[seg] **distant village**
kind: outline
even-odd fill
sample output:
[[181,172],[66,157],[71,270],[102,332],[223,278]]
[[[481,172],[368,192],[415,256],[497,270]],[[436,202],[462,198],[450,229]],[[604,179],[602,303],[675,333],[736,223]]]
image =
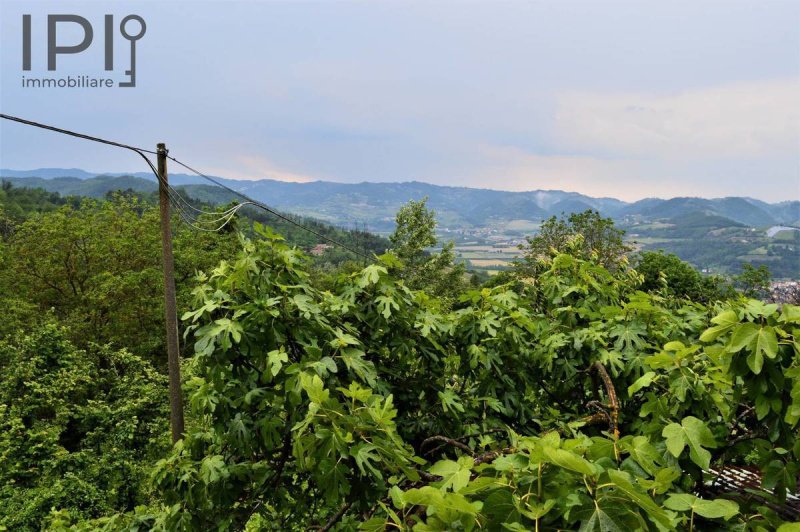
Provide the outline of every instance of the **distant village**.
[[781,303],[800,304],[800,282],[793,280],[791,281],[776,281],[771,283],[770,288],[770,299],[775,303]]

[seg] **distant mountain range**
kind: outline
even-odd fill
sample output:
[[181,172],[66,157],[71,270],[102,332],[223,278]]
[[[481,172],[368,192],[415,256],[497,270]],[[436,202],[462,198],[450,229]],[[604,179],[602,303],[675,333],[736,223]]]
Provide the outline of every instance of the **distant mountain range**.
[[[420,182],[347,184],[321,181],[296,183],[265,179],[254,181],[214,178],[234,189],[281,210],[310,216],[336,224],[367,223],[374,230],[391,230],[397,209],[408,200],[429,197],[428,205],[435,210],[441,227],[454,229],[490,226],[499,222],[515,220],[538,220],[563,213],[580,212],[590,208],[618,220],[637,221],[675,220],[688,215],[718,217],[752,227],[779,225],[800,226],[800,201],[794,200],[771,204],[747,197],[731,197],[712,199],[681,197],[667,199],[649,198],[630,203],[612,198],[596,198],[573,192],[554,190],[541,190],[517,192],[434,185]],[[67,195],[103,196],[109,191],[129,188],[140,191],[155,190],[156,184],[153,175],[145,173],[94,174],[78,169],[47,168],[23,171],[0,169],[0,178],[6,179],[18,186],[37,187]],[[191,195],[207,201],[224,203],[232,199],[231,194],[198,177],[179,173],[170,175],[170,182],[185,189]]]

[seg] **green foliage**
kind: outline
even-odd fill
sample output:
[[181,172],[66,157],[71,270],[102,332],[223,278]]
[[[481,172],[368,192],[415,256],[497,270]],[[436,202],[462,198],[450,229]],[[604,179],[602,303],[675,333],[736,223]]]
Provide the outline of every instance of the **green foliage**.
[[388,272],[396,260],[390,255],[363,270],[341,277],[328,292],[311,286],[303,257],[268,230],[259,228],[263,241],[245,241],[237,259],[219,264],[196,290],[196,310],[185,315],[195,342],[194,375],[188,389],[197,424],[170,456],[158,463],[154,477],[164,507],[150,521],[166,528],[308,529],[328,523],[342,529],[507,529],[664,530],[735,526],[755,529],[779,525],[781,519],[744,500],[737,502],[698,494],[713,466],[755,463],[778,502],[793,490],[800,453],[796,430],[800,413],[800,343],[796,340],[800,309],[787,304],[782,310],[755,301],[730,303],[710,320],[707,308],[633,290],[640,278],[628,269],[609,270],[577,254],[560,254],[544,261],[536,282],[517,292],[502,286],[466,292],[453,310],[443,309],[438,301],[395,281]]
[[770,284],[772,279],[772,275],[769,269],[766,265],[761,265],[757,268],[749,263],[742,264],[742,272],[734,278],[734,284],[746,297],[759,298],[765,298],[769,296],[770,292]]
[[145,362],[129,353],[95,346],[86,351],[76,349],[66,338],[66,331],[49,323],[24,336],[0,341],[0,526],[13,530],[40,530],[52,507],[59,508],[71,519],[87,519],[129,509],[148,500],[147,470],[154,459],[168,448],[166,437],[165,379]]
[[[0,209],[5,212],[7,219],[6,223],[20,223],[35,213],[51,212],[68,203],[74,205],[79,202],[79,198],[69,197],[62,197],[56,192],[48,192],[42,189],[32,189],[13,186],[10,181],[2,180],[0,184]],[[1,236],[8,236],[10,232],[8,227],[3,227],[0,231]]]
[[[163,363],[163,283],[158,209],[132,198],[120,197],[114,201],[98,202],[86,200],[76,207],[66,205],[45,214],[32,214],[28,220],[18,226],[5,244],[0,244],[0,260],[3,264],[0,274],[0,287],[7,287],[0,299],[7,306],[34,305],[42,315],[50,311],[67,327],[72,341],[84,347],[91,341],[102,344],[110,342],[119,347],[126,346],[134,353]],[[189,301],[190,283],[197,269],[207,269],[236,248],[235,234],[221,235],[197,232],[177,223],[174,237],[176,281],[180,306],[185,308]]]
[[697,302],[708,303],[729,298],[733,295],[731,287],[727,285],[723,279],[715,276],[703,276],[694,268],[675,255],[670,253],[647,251],[640,253],[634,267],[643,276],[642,290],[653,293],[663,293],[669,297],[691,300]]
[[438,253],[430,253],[426,250],[438,244],[435,234],[436,223],[435,212],[426,207],[427,197],[419,201],[410,201],[398,210],[396,217],[396,229],[390,237],[393,252],[400,262],[391,272],[413,289],[425,290],[429,294],[452,299],[458,296],[466,285],[464,264],[455,264],[454,242],[447,242]]
[[[0,345],[2,378],[1,494],[8,499],[8,526],[34,528],[43,524],[53,529],[280,530],[377,530],[639,530],[712,529],[773,530],[784,524],[775,510],[796,487],[800,457],[800,308],[739,298],[710,307],[664,289],[640,291],[645,276],[626,265],[616,230],[591,212],[553,225],[544,233],[554,245],[529,254],[535,275],[508,275],[506,284],[445,290],[443,283],[455,270],[425,253],[434,227],[423,201],[407,207],[393,242],[396,250],[359,269],[355,264],[320,281],[309,258],[270,229],[256,223],[254,240],[241,237],[239,254],[227,253],[232,235],[205,241],[195,233],[176,234],[177,259],[185,338],[193,354],[186,367],[187,435],[155,462],[166,425],[164,382],[135,356],[105,348],[77,349],[54,327]],[[75,326],[69,335],[131,344],[150,354],[162,327],[148,303],[157,298],[157,268],[148,231],[156,214],[133,198],[73,208],[66,207],[23,224],[1,249],[3,287],[13,286],[18,324],[29,300]],[[712,493],[709,481],[720,467],[746,465],[761,470],[767,502]],[[207,261],[215,263],[196,276],[197,286],[189,293],[188,274]],[[95,308],[113,317],[108,326],[95,328]],[[87,227],[101,229],[119,248],[104,245]],[[141,482],[150,465],[153,494],[149,497]]]
[[319,269],[329,272],[336,269],[347,261],[356,261],[363,266],[364,258],[346,249],[331,244],[317,235],[321,235],[340,243],[350,249],[367,256],[384,253],[389,246],[389,241],[369,232],[364,228],[343,229],[310,217],[285,214],[289,218],[305,227],[312,229],[316,234],[310,232],[262,210],[245,207],[240,212],[241,216],[247,219],[248,223],[260,223],[269,226],[285,237],[287,241],[300,248],[307,251],[313,251],[319,245],[320,254],[312,253],[314,265]]
[[591,259],[609,270],[615,269],[626,262],[625,255],[633,249],[623,242],[624,231],[615,227],[612,218],[604,218],[596,211],[588,210],[581,213],[575,213],[559,218],[554,216],[545,221],[536,235],[527,239],[527,244],[520,246],[523,251],[523,260],[516,264],[517,273],[522,277],[535,276],[539,270],[540,260],[565,252],[569,249],[571,254],[585,260]]
[[[196,529],[223,526],[242,527],[258,509],[275,522],[290,523],[310,514],[316,506],[323,513],[350,494],[370,501],[384,495],[392,475],[415,476],[413,452],[396,433],[395,419],[397,411],[391,394],[376,394],[377,374],[374,362],[369,359],[353,325],[345,323],[340,317],[355,306],[349,299],[319,292],[309,285],[308,275],[300,267],[304,259],[269,230],[256,226],[266,242],[246,242],[239,259],[219,265],[196,291],[199,309],[184,316],[195,339],[195,377],[189,382],[190,404],[200,423],[176,449],[174,454],[157,465],[154,479],[171,511],[166,519],[170,527],[184,521]],[[367,289],[386,275],[385,267],[373,266],[354,277],[353,290]]]

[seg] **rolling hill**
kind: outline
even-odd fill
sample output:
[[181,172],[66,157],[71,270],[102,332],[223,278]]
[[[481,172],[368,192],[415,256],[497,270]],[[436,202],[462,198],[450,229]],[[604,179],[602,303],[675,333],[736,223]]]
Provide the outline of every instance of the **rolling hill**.
[[[800,200],[771,204],[750,198],[732,197],[712,199],[681,197],[668,199],[648,198],[630,204],[614,198],[596,198],[573,192],[546,190],[519,192],[434,185],[420,182],[350,184],[319,181],[306,183],[294,183],[266,179],[254,181],[215,178],[235,189],[280,209],[299,214],[310,215],[336,224],[365,223],[379,231],[391,230],[394,214],[401,205],[411,199],[429,198],[429,206],[436,210],[441,226],[453,229],[466,229],[491,225],[500,221],[521,220],[537,221],[550,216],[581,211],[591,208],[620,221],[645,221],[668,220],[698,212],[727,218],[736,223],[757,227],[779,224],[793,225],[800,221]],[[147,173],[94,175],[77,169],[43,169],[19,171],[0,170],[0,178],[8,179],[18,186],[34,186],[65,194],[99,196],[110,190],[130,188],[139,191],[154,190],[155,184],[153,176]],[[194,187],[205,182],[200,177],[177,173],[170,176],[170,182],[177,186],[184,186],[189,194],[201,195],[207,201],[213,200],[214,189]],[[217,198],[221,202],[228,201],[230,196],[226,193]]]
[[715,199],[708,199],[688,197],[677,197],[665,200],[651,199],[636,202],[622,210],[621,215],[640,215],[649,219],[668,219],[686,215],[695,212],[701,212],[721,216],[746,225],[755,226],[765,226],[785,221],[783,214],[780,209],[775,208],[770,204],[748,198],[730,197]]
[[[768,265],[777,278],[800,278],[800,231],[788,231],[770,236],[767,229],[776,226],[800,227],[800,201],[795,200],[772,204],[750,198],[734,197],[710,199],[689,197],[649,198],[630,203],[612,198],[596,198],[573,192],[546,190],[519,192],[440,186],[420,182],[351,184],[327,182],[294,183],[271,180],[247,181],[216,178],[230,187],[285,212],[306,216],[339,227],[365,227],[372,232],[385,234],[393,230],[395,212],[408,200],[429,197],[428,203],[436,212],[442,238],[455,241],[460,256],[477,268],[496,269],[515,257],[524,236],[534,233],[542,220],[551,216],[595,209],[605,216],[614,218],[636,248],[671,251],[701,270],[713,273],[735,273],[744,262]],[[24,171],[0,170],[0,177],[19,187],[40,188],[63,195],[102,197],[110,191],[131,189],[137,192],[154,192],[158,186],[151,174],[93,174],[77,169],[50,169]],[[177,173],[170,175],[170,182],[198,201],[210,204],[225,204],[237,199],[233,194],[196,176]]]

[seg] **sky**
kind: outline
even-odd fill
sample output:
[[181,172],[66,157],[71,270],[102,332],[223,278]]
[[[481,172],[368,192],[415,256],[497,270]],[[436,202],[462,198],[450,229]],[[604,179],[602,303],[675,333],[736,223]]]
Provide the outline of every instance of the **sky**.
[[[345,2],[175,1],[0,1],[0,110],[9,114],[149,148],[165,141],[172,155],[209,174],[238,179],[268,178],[293,181],[423,181],[436,184],[512,190],[557,189],[630,200],[659,196],[749,196],[768,201],[800,199],[800,3],[796,1],[508,1]],[[0,120],[0,167],[15,169],[54,167],[113,172],[148,170],[136,154]],[[127,15],[138,14],[147,23],[145,35],[136,42],[136,88],[23,88],[22,77],[93,76],[125,80],[131,46],[117,30],[113,35],[115,71],[104,72],[104,15],[111,15],[116,25]],[[91,22],[95,38],[84,53],[57,55],[57,71],[47,72],[47,15],[76,14]],[[31,71],[22,71],[22,14],[31,14]],[[56,45],[77,45],[84,36],[77,23],[59,23]]]

